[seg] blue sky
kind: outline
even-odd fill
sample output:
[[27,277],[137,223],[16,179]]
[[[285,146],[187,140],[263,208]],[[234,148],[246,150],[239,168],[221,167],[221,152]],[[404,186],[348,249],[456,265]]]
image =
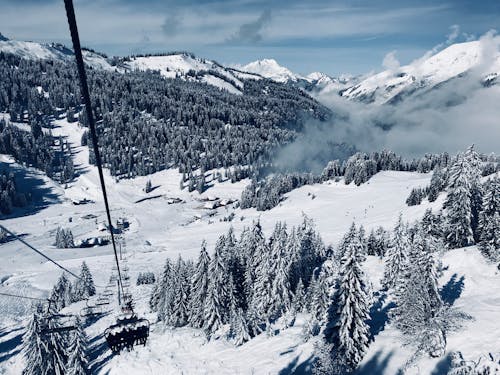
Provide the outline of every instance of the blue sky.
[[[419,0],[354,0],[346,1],[329,0],[277,0],[273,1],[227,0],[74,0],[83,45],[114,55],[179,50],[193,51],[197,55],[217,60],[222,63],[244,63],[263,58],[274,58],[281,64],[301,73],[321,71],[334,75],[345,73],[357,74],[381,70],[384,56],[392,50],[403,65],[439,45],[476,38],[487,31],[500,28],[500,0]],[[2,0],[0,16],[0,32],[12,39],[62,42],[69,45],[69,37],[62,0]]]

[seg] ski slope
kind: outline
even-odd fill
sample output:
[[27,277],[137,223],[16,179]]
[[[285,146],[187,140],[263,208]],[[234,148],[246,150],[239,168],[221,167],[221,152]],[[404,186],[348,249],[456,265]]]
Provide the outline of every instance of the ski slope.
[[[242,210],[231,205],[213,210],[206,210],[201,199],[212,197],[238,199],[248,181],[217,183],[201,195],[179,189],[180,174],[173,169],[144,177],[117,181],[105,170],[105,176],[113,218],[126,217],[130,222],[130,229],[123,234],[127,244],[127,257],[132,283],[131,290],[137,305],[137,312],[153,322],[151,336],[146,346],[113,358],[106,348],[102,334],[105,328],[114,322],[116,312],[112,312],[85,328],[90,339],[93,374],[257,374],[300,373],[308,368],[315,339],[304,342],[302,332],[307,316],[299,315],[294,326],[269,338],[265,333],[238,348],[223,340],[207,342],[201,331],[189,328],[171,329],[155,323],[155,316],[148,311],[147,304],[151,286],[135,286],[135,280],[139,272],[152,271],[159,274],[166,258],[196,258],[203,239],[211,252],[218,237],[232,226],[237,234],[258,219],[268,237],[277,221],[285,221],[290,226],[300,224],[304,214],[312,218],[326,243],[336,245],[354,220],[368,231],[379,226],[392,229],[400,213],[410,222],[421,218],[427,208],[439,210],[444,199],[443,193],[432,205],[426,201],[420,206],[407,207],[405,201],[412,188],[425,186],[429,183],[431,175],[408,172],[380,172],[362,186],[346,185],[341,181],[304,186],[289,193],[281,204],[269,211],[259,212],[254,209]],[[39,181],[38,189],[46,189],[51,195],[44,195],[43,208],[20,211],[2,220],[2,224],[17,233],[24,234],[23,238],[76,273],[83,259],[87,262],[97,285],[106,285],[112,271],[113,259],[111,246],[82,249],[57,249],[53,246],[55,231],[58,226],[71,229],[76,240],[99,235],[105,216],[96,168],[88,163],[88,148],[79,145],[83,129],[62,119],[54,122],[53,134],[65,137],[72,145],[75,168],[80,175],[64,189],[35,170],[26,170],[4,155],[0,159]],[[489,352],[500,352],[500,328],[497,323],[500,306],[500,278],[495,266],[486,262],[475,247],[450,251],[444,254],[443,263],[447,268],[440,280],[441,285],[452,284],[457,289],[463,276],[463,288],[460,293],[455,291],[454,304],[474,317],[474,321],[466,322],[463,332],[448,336],[448,350],[461,350],[467,360]],[[60,273],[59,269],[16,242],[1,244],[0,290],[41,297],[47,296]],[[0,374],[19,374],[24,366],[20,339],[29,313],[30,303],[0,296]],[[408,358],[410,351],[403,346],[398,332],[388,323],[377,334],[361,366],[361,373],[378,374],[395,374]],[[378,290],[384,266],[379,258],[369,257],[364,266],[374,290]],[[407,373],[431,374],[442,359],[424,359]],[[81,302],[67,308],[66,312],[78,313],[85,304]],[[74,206],[72,200],[91,199],[96,203]],[[149,178],[155,190],[147,194],[142,190]],[[236,215],[231,223],[221,220],[232,212]],[[367,372],[380,359],[379,372]],[[169,198],[180,198],[184,202],[171,204]],[[135,203],[143,198],[156,197],[151,199]],[[381,303],[382,312],[388,301]]]

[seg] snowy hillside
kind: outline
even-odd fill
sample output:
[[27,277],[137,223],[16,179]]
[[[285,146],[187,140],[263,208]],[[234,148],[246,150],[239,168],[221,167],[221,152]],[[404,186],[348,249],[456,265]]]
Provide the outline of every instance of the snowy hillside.
[[[164,373],[251,374],[308,373],[316,339],[304,340],[303,333],[309,318],[307,314],[299,314],[294,326],[270,337],[264,333],[238,348],[223,339],[207,341],[201,330],[189,328],[169,328],[157,322],[147,306],[151,287],[134,285],[139,272],[152,271],[159,275],[166,258],[175,259],[180,255],[186,259],[196,259],[202,239],[208,240],[208,248],[213,249],[219,235],[233,227],[237,236],[255,220],[260,220],[265,234],[269,236],[276,222],[284,219],[289,226],[300,224],[305,214],[312,219],[327,244],[337,245],[353,221],[369,231],[379,226],[391,230],[400,212],[410,222],[421,218],[427,208],[440,209],[445,196],[441,193],[436,202],[407,207],[405,200],[412,188],[427,186],[431,174],[403,172],[381,172],[361,186],[346,185],[341,181],[310,185],[292,191],[278,207],[268,211],[243,210],[233,205],[208,210],[200,198],[238,199],[248,181],[219,183],[201,195],[179,190],[179,172],[169,170],[118,182],[106,173],[113,218],[126,217],[130,222],[130,229],[124,233],[127,249],[127,262],[133,282],[131,288],[139,314],[148,318],[153,323],[151,336],[146,346],[113,357],[106,351],[102,331],[114,322],[115,310],[86,325],[86,332],[92,342],[90,352],[92,371],[97,374],[141,374]],[[55,231],[60,225],[72,230],[76,240],[97,236],[105,219],[96,168],[88,163],[88,147],[78,145],[84,129],[63,119],[55,121],[54,135],[64,137],[73,147],[76,168],[82,173],[65,189],[42,176],[39,188],[49,189],[54,197],[45,202],[43,209],[22,215],[14,214],[2,220],[3,224],[18,233],[23,233],[25,239],[76,273],[82,260],[86,262],[93,273],[97,285],[105,285],[112,273],[113,258],[110,246],[81,249],[58,249],[53,246]],[[494,264],[488,263],[473,246],[445,253],[442,259],[445,271],[439,280],[445,296],[475,319],[467,323],[463,332],[453,333],[448,337],[448,351],[461,350],[465,358],[475,360],[486,353],[500,351],[498,344],[499,328],[495,322],[500,300],[499,275]],[[3,261],[0,265],[1,291],[33,296],[46,296],[60,273],[53,265],[13,241],[1,245]],[[391,301],[380,298],[376,334],[368,352],[360,366],[360,373],[393,374],[402,367],[411,353],[402,343],[401,334],[383,317]],[[6,374],[19,374],[25,364],[19,348],[30,305],[8,297],[1,297],[0,370]],[[363,267],[375,291],[379,289],[384,265],[379,257],[370,256]],[[424,358],[418,363],[419,373],[429,374],[441,365],[442,358]],[[85,304],[77,303],[65,309],[66,313],[78,313]],[[153,193],[144,193],[143,188],[149,178],[156,187]],[[72,202],[84,199],[91,199],[89,204],[75,206]],[[181,203],[170,204],[173,197],[182,199]],[[27,169],[28,175],[37,176],[39,172]],[[12,163],[10,158],[2,157],[3,163]],[[234,215],[232,222],[224,219],[230,214]],[[417,374],[414,367],[407,374]]]
[[455,44],[429,57],[426,56],[408,65],[381,72],[365,79],[361,82],[343,91],[340,95],[349,99],[379,104],[387,103],[395,100],[399,97],[423,90],[429,90],[447,81],[465,74],[478,74],[477,81],[491,80],[500,73],[500,55],[498,48],[500,41],[500,37],[495,37],[492,42],[496,44],[496,52],[492,55],[487,53],[487,47],[482,40]]
[[[0,39],[0,52],[11,53],[27,59],[50,59],[60,61],[74,61],[73,51],[61,44],[53,43],[49,44],[45,44],[33,42],[10,40],[4,37],[4,39]],[[111,66],[107,59],[100,54],[87,50],[83,51],[84,60],[88,65],[96,69],[115,70],[115,67]]]
[[[168,78],[174,78],[178,77],[186,79],[199,80],[228,91],[235,94],[240,94],[244,84],[240,80],[237,74],[212,61],[198,58],[191,54],[185,53],[170,54],[157,56],[135,57],[130,58],[125,64],[128,69],[135,70],[154,70],[158,71],[164,76]],[[202,77],[197,77],[193,73],[197,73]]]

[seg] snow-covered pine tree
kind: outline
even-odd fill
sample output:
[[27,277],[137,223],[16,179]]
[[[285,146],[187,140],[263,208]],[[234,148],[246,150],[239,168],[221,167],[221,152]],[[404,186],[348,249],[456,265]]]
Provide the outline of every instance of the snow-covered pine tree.
[[189,277],[186,271],[186,265],[180,256],[179,256],[173,272],[174,282],[174,286],[172,300],[172,306],[171,313],[168,320],[171,325],[175,327],[180,327],[185,325],[188,323],[190,302],[190,286]]
[[437,264],[434,253],[429,248],[428,240],[425,236],[421,227],[417,227],[410,250],[409,256],[395,289],[395,298],[396,306],[390,313],[396,326],[405,336],[407,341],[417,348],[416,356],[425,352],[433,356],[438,356],[444,353],[445,344],[444,329],[440,316],[443,305],[438,288]]
[[275,229],[275,235],[271,249],[274,269],[273,272],[274,276],[272,281],[271,290],[272,299],[271,300],[270,312],[273,318],[277,318],[290,309],[292,299],[290,278],[291,270],[291,264],[289,256],[287,252],[287,239],[288,237],[285,224]]
[[316,278],[310,286],[311,292],[311,297],[309,309],[312,315],[313,319],[321,323],[325,320],[326,316],[325,316],[331,301],[334,290],[335,281],[337,276],[337,270],[334,264],[333,260],[329,259],[324,262],[321,267]]
[[330,303],[324,335],[328,343],[332,343],[334,347],[333,359],[336,366],[345,367],[346,372],[353,371],[362,359],[368,347],[369,337],[369,328],[367,322],[369,315],[368,297],[366,293],[366,283],[364,274],[361,267],[362,254],[363,248],[358,236],[354,234],[344,244],[344,252],[341,262],[337,288]]
[[231,320],[231,334],[234,338],[234,343],[236,346],[240,346],[251,339],[250,335],[247,321],[244,313],[242,309],[238,308],[235,313]]
[[73,302],[73,298],[72,285],[69,281],[63,272],[60,277],[54,286],[50,297],[51,301],[51,306],[55,311],[59,311],[65,307]]
[[80,275],[80,279],[75,280],[73,287],[73,297],[74,301],[78,301],[83,300],[95,295],[96,291],[92,275],[85,261],[83,261],[81,266]]
[[268,320],[270,317],[270,312],[273,301],[272,290],[274,265],[268,245],[263,244],[257,248],[252,262],[255,268],[255,278],[251,294],[249,309],[254,311],[256,316],[264,320]]
[[192,279],[192,287],[191,285],[192,295],[189,313],[189,321],[191,325],[196,328],[200,328],[204,326],[204,308],[207,297],[209,281],[209,272],[210,258],[206,248],[206,243],[204,240],[202,243],[199,257],[195,267],[195,272]]
[[401,213],[393,232],[393,238],[391,242],[391,245],[388,250],[385,264],[384,277],[382,283],[386,289],[394,287],[398,279],[407,260],[407,255],[410,244],[406,226],[403,221]]
[[153,289],[153,293],[150,302],[154,308],[155,305],[158,313],[158,320],[166,322],[171,314],[173,294],[173,286],[174,266],[169,258],[167,259],[164,267],[162,276],[158,284],[158,288]]
[[297,286],[293,295],[292,300],[293,307],[297,312],[301,312],[305,310],[306,304],[306,296],[305,289],[302,280],[303,279],[299,279]]
[[88,375],[90,372],[88,364],[87,351],[87,338],[83,328],[78,317],[77,319],[76,324],[77,329],[74,331],[72,341],[70,345],[69,350],[68,362],[66,366],[67,372],[68,375]]
[[314,348],[314,352],[315,360],[313,365],[312,374],[315,375],[335,375],[339,374],[336,367],[332,357],[333,355],[333,345],[325,340],[325,338],[321,338],[321,340],[317,342]]
[[461,352],[457,351],[451,353],[451,359],[450,368],[447,375],[477,375],[473,368],[473,366],[465,361]]
[[494,261],[500,259],[500,225],[499,221],[500,209],[500,179],[496,177],[491,180],[487,181],[484,189],[485,193],[483,199],[482,209],[479,216],[479,223],[478,230],[480,242],[479,247],[483,254],[488,258]]
[[245,262],[244,286],[247,304],[250,304],[253,298],[254,283],[256,278],[256,272],[260,254],[264,253],[266,245],[264,235],[259,221],[253,223],[252,229],[248,231],[244,237],[242,236],[239,248],[244,249],[246,261]]
[[23,336],[23,354],[25,358],[26,366],[23,371],[23,375],[36,375],[43,374],[45,370],[48,358],[47,348],[40,332],[40,315],[36,311],[32,316],[27,328]]
[[434,168],[434,169],[428,191],[428,198],[429,202],[435,202],[439,194],[443,189],[446,185],[445,176],[440,166],[439,165]]
[[481,210],[483,192],[480,180],[481,176],[481,159],[479,155],[475,150],[473,144],[464,152],[464,157],[468,165],[468,178],[470,185],[470,192],[471,198],[470,202],[471,210],[471,227],[475,241],[478,241],[479,237],[478,227],[479,223],[479,214]]
[[[66,365],[68,357],[67,349],[69,345],[69,338],[67,332],[58,333],[57,331],[52,333],[48,333],[43,339],[45,343],[47,351],[47,360],[44,374],[66,375]],[[55,319],[44,319],[44,329],[53,330],[60,328],[59,322]]]
[[208,286],[207,297],[204,308],[204,328],[209,336],[210,335],[214,334],[222,325],[227,323],[229,319],[229,307],[227,304],[229,300],[228,287],[228,273],[223,260],[221,252],[223,251],[223,244],[219,244],[215,249],[214,254],[211,260],[209,268],[209,282]]
[[447,216],[446,237],[449,244],[452,248],[467,246],[473,243],[472,216],[471,198],[472,198],[470,175],[471,175],[469,163],[463,154],[458,154],[456,162],[451,166],[448,194],[445,204],[447,212]]
[[495,214],[491,216],[485,216],[483,220],[483,226],[480,239],[479,248],[484,255],[489,259],[493,261],[500,261],[500,216],[499,212],[495,212]]

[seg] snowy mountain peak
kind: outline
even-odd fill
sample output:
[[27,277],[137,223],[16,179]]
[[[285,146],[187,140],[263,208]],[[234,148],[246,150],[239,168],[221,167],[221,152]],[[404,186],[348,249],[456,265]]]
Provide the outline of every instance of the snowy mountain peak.
[[292,82],[296,82],[299,80],[305,80],[305,78],[299,75],[294,73],[287,68],[282,66],[274,59],[262,59],[250,63],[239,68],[247,72],[258,74],[266,78],[272,79],[277,82],[285,83],[290,81]]
[[0,32],[0,41],[7,41],[10,40],[6,37]]
[[493,75],[497,76],[500,71],[500,56],[498,49],[500,38],[496,37],[491,40],[496,46],[496,50],[492,53],[490,48],[486,47],[483,40],[454,44],[431,56],[426,55],[408,65],[393,69],[389,69],[369,77],[357,84],[343,91],[341,95],[347,98],[379,104],[388,103],[417,90],[430,89],[453,78],[460,76],[467,72],[480,67],[486,70],[478,73],[485,77]]

